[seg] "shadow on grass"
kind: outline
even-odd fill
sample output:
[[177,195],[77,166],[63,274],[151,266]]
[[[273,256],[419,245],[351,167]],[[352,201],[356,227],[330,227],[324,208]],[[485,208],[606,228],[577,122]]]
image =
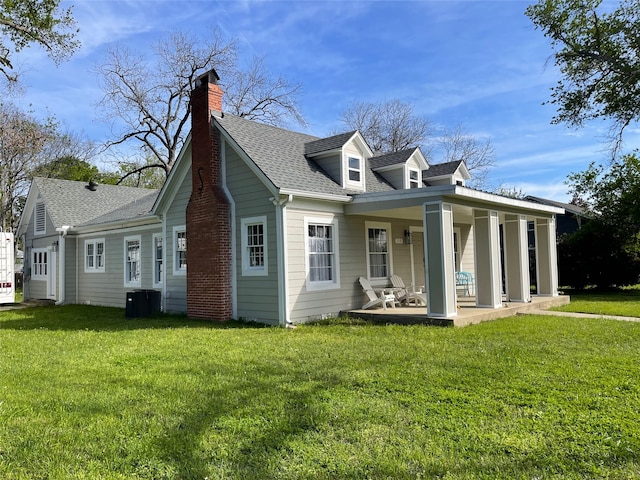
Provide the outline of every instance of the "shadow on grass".
[[62,306],[44,306],[32,307],[0,312],[0,330],[44,330],[77,331],[81,330],[94,331],[123,331],[145,329],[200,328],[205,329],[270,328],[266,325],[252,322],[231,321],[221,322],[191,319],[183,315],[160,314],[144,318],[126,318],[124,309],[119,308],[79,305],[66,305]]

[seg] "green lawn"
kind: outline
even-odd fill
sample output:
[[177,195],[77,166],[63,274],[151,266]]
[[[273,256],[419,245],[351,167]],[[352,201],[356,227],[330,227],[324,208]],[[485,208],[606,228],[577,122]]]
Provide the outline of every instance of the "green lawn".
[[286,329],[231,324],[218,326],[177,317],[125,321],[122,310],[82,306],[32,308],[0,314],[0,479],[236,479],[433,478],[458,479],[640,478],[640,323],[533,316],[514,317],[460,329],[419,326],[372,326],[346,322]]
[[571,297],[571,303],[562,307],[554,308],[554,310],[570,312],[591,313],[607,315],[614,315],[634,317],[640,317],[640,284],[632,287],[627,287],[617,291],[612,292],[584,291],[566,291]]

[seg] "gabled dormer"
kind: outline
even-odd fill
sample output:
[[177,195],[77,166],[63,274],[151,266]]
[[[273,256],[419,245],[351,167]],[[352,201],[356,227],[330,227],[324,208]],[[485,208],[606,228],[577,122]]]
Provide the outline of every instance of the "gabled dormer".
[[462,159],[457,161],[448,162],[437,164],[431,164],[429,170],[423,172],[422,178],[425,184],[429,186],[444,185],[454,185],[465,186],[467,180],[471,179],[471,176],[465,162]]
[[337,183],[345,190],[366,191],[366,159],[372,156],[372,152],[359,132],[353,131],[305,143],[305,156],[313,160]]
[[423,171],[429,169],[429,165],[426,160],[420,149],[414,148],[376,156],[369,159],[369,166],[375,172],[383,176],[395,189],[401,189],[422,188],[424,185],[422,179]]

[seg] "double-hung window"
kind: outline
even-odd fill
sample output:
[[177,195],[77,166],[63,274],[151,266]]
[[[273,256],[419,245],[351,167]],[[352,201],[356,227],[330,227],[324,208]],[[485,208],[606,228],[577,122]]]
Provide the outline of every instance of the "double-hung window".
[[159,233],[155,233],[152,238],[153,248],[153,285],[156,289],[161,286],[163,282],[163,236]]
[[264,276],[268,274],[267,235],[267,229],[266,216],[260,216],[241,219],[242,243],[242,275]]
[[357,157],[349,156],[347,165],[348,175],[348,181],[351,183],[356,183],[360,184],[362,181],[362,160]]
[[187,245],[186,226],[177,226],[173,228],[174,253],[173,264],[173,275],[186,275],[187,265]]
[[105,272],[105,239],[93,239],[85,241],[85,258],[84,271],[88,273],[95,272]]
[[41,280],[46,280],[48,271],[48,250],[45,248],[33,248],[32,252],[31,279],[40,281]]
[[339,275],[338,246],[338,229],[337,220],[330,218],[305,218],[306,246],[306,266],[307,290],[314,290],[336,288],[340,288]]
[[391,233],[390,224],[384,223],[366,222],[367,239],[366,240],[368,271],[370,280],[387,280],[391,275],[390,269],[391,263],[391,254],[390,245]]
[[124,280],[125,286],[135,286],[139,287],[141,283],[141,238],[138,234],[138,236],[125,237],[124,242],[124,250],[125,260],[124,264],[125,270],[125,276]]
[[420,188],[420,171],[416,169],[410,168],[408,171],[408,185],[410,189],[416,188]]

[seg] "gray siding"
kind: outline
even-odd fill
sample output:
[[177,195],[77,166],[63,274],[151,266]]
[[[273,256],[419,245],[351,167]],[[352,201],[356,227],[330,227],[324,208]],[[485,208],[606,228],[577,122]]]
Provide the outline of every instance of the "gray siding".
[[[125,308],[126,298],[126,292],[138,289],[153,289],[152,235],[161,231],[161,227],[159,223],[152,228],[131,229],[127,230],[79,237],[76,258],[78,283],[76,302],[82,304],[101,305]],[[125,286],[124,279],[125,237],[133,236],[140,235],[141,245],[141,286]],[[105,242],[105,272],[84,272],[84,250],[85,240],[97,239],[104,238]]]
[[[34,248],[49,248],[48,257],[48,263],[50,268],[52,258],[51,258],[52,253],[51,248],[54,242],[58,241],[58,235],[47,211],[46,216],[46,233],[43,235],[35,235],[34,231],[35,213],[31,217],[25,233],[25,253],[24,274],[25,276],[23,290],[24,299],[44,299],[48,298],[47,291],[48,280],[32,280],[31,275],[33,256],[32,252]],[[52,273],[49,268],[48,275]]]
[[319,158],[318,157],[312,158],[336,183],[341,184],[342,180],[342,160],[340,154],[334,154],[336,155],[327,156]]
[[404,189],[404,168],[402,164],[396,168],[389,170],[384,171],[379,173],[397,189]]
[[[278,323],[278,268],[277,249],[276,208],[271,201],[272,194],[248,167],[242,159],[227,145],[226,149],[227,159],[226,169],[227,179],[227,186],[233,198],[235,206],[235,241],[234,250],[236,254],[235,263],[238,318],[262,321],[269,323]],[[247,276],[242,274],[242,238],[241,223],[242,219],[257,216],[266,216],[268,276]]]
[[[182,183],[179,188],[177,193],[166,214],[166,236],[164,244],[164,266],[166,274],[165,299],[165,307],[167,312],[178,313],[185,313],[187,310],[186,295],[186,275],[174,275],[175,248],[173,234],[173,228],[186,225],[186,209],[191,194],[192,184],[191,168],[189,168]],[[187,238],[187,249],[189,240]]]

